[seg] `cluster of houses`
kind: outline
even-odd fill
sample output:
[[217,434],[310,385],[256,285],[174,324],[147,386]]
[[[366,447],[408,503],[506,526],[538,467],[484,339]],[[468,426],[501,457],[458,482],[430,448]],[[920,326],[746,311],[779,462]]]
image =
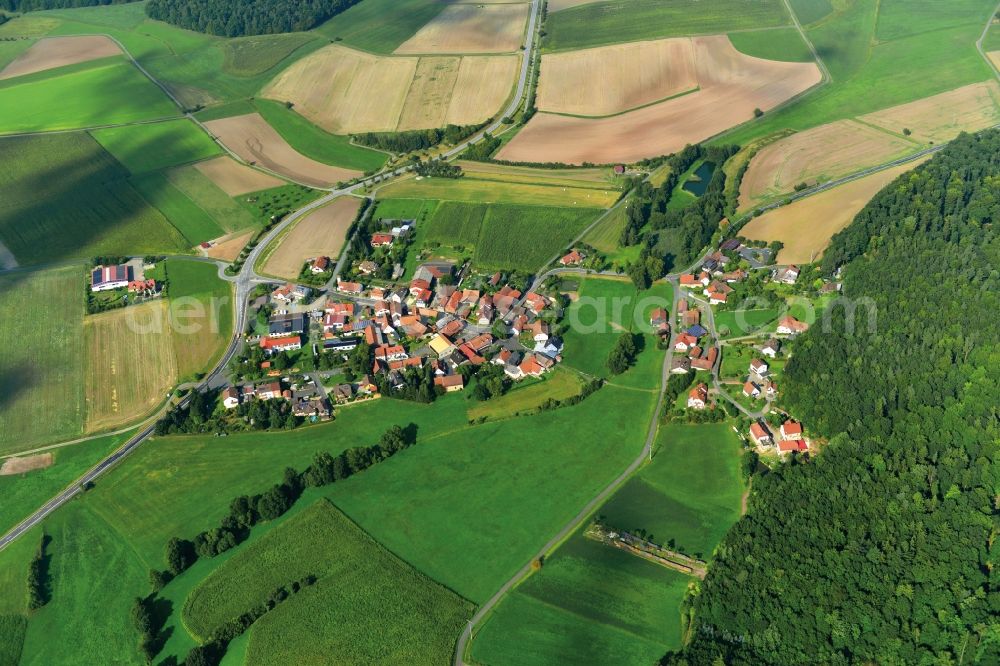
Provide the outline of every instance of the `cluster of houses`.
[[[748,377],[743,386],[742,391],[743,395],[752,399],[757,399],[765,395],[768,401],[777,397],[778,388],[770,376],[770,367],[763,359],[754,359],[750,362]],[[765,343],[764,352],[773,359],[780,347],[780,342],[773,340]]]
[[[719,349],[706,337],[708,332],[700,323],[701,312],[697,307],[692,308],[686,299],[682,298],[678,303],[678,315],[682,329],[675,337],[673,341],[673,351],[684,356],[676,356],[672,361],[671,372],[675,374],[685,374],[692,371],[711,371],[715,366],[718,359]],[[664,336],[663,329],[658,326],[659,320],[658,311],[653,312],[654,317],[651,323]]]
[[[307,313],[289,314],[281,311],[269,320],[267,335],[260,337],[260,347],[269,353],[300,349],[312,318],[320,330],[323,350],[346,355],[364,341],[373,351],[372,375],[387,375],[391,386],[403,386],[406,369],[433,367],[436,385],[449,392],[465,388],[460,366],[485,364],[489,358],[514,380],[541,376],[561,360],[561,341],[553,336],[549,324],[541,316],[553,305],[548,297],[534,292],[525,293],[503,282],[501,273],[494,274],[480,291],[452,285],[455,267],[451,262],[431,262],[420,265],[407,286],[366,288],[358,282],[338,281],[336,291],[343,299],[328,299],[324,307]],[[272,297],[277,303],[291,303],[309,298],[310,289],[289,284],[274,290]]]
[[223,406],[227,409],[233,409],[250,400],[268,401],[273,400],[290,401],[293,415],[318,420],[328,420],[332,414],[331,405],[322,388],[312,383],[300,387],[284,388],[280,380],[272,380],[260,384],[243,386],[231,386],[224,389],[221,396]]
[[780,425],[777,429],[777,438],[772,432],[773,427],[762,420],[755,421],[750,428],[750,438],[758,447],[765,448],[774,447],[779,453],[783,454],[808,451],[810,445],[804,436],[802,424],[794,420],[790,419]]

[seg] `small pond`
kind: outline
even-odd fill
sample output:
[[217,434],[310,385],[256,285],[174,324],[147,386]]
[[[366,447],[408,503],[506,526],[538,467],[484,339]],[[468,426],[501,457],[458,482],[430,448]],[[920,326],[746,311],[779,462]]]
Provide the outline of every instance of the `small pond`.
[[688,178],[683,184],[682,189],[689,192],[694,195],[699,197],[704,194],[715,171],[715,164],[711,162],[703,162]]

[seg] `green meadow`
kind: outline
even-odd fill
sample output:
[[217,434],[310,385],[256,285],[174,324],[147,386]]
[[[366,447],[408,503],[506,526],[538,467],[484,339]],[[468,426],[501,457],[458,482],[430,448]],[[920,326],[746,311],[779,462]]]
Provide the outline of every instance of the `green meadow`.
[[[112,57],[13,78],[0,82],[0,134],[81,128],[132,122],[179,115],[179,111],[165,95],[130,63],[118,57]],[[95,90],[101,90],[100,96],[93,94]]]
[[[178,365],[178,373],[182,382],[192,380],[211,367],[225,348],[232,334],[234,310],[231,284],[218,278],[218,267],[213,263],[174,258],[165,262],[168,293],[178,326],[173,330],[172,338]],[[177,299],[194,300],[201,307],[199,311],[189,310],[190,301],[175,307]]]
[[755,57],[771,60],[797,62],[813,62],[813,56],[798,31],[793,27],[777,28],[757,31],[746,31],[729,33],[728,37],[736,49],[742,53]]
[[779,313],[777,309],[756,309],[754,310],[736,310],[716,312],[714,317],[717,330],[723,338],[742,336],[759,331],[778,317]]
[[224,231],[229,232],[245,229],[254,225],[256,221],[250,213],[193,166],[185,166],[166,171],[164,175],[169,183],[213,219]]
[[975,43],[994,7],[981,0],[957,0],[945,3],[922,0],[911,2],[904,0],[858,0],[852,3],[838,3],[829,13],[819,0],[798,0],[792,6],[808,5],[816,15],[825,14],[822,20],[805,26],[805,30],[830,72],[832,80],[809,93],[793,105],[773,111],[718,138],[716,142],[744,144],[754,139],[788,129],[800,130],[919,99],[990,78],[993,71],[976,50]]
[[189,119],[178,119],[165,122],[109,128],[90,132],[95,139],[133,174],[142,174],[209,158],[222,154],[222,149],[203,131]]
[[[472,658],[484,663],[554,664],[655,663],[665,652],[682,646],[681,604],[692,578],[587,538],[583,527],[546,559],[540,571],[530,576],[502,601],[472,643]],[[657,453],[596,512],[608,525],[621,529],[645,529],[657,543],[671,544],[687,553],[708,556],[740,514],[743,486],[740,474],[740,442],[727,423],[704,425],[667,425],[657,435]]]
[[478,265],[486,267],[511,268],[529,271],[537,270],[565,248],[581,232],[601,214],[601,209],[585,209],[505,204],[494,204],[489,206],[476,247],[475,260]]
[[[345,45],[374,53],[390,54],[404,42],[415,34],[421,27],[439,14],[448,5],[438,0],[367,0],[360,2],[318,27],[316,31],[333,41],[342,41]],[[392,21],[385,20],[386,15],[392,15]]]
[[0,239],[14,254],[21,264],[48,263],[69,258],[182,251],[190,245],[175,228],[131,186],[125,169],[86,133],[65,133],[0,139]]
[[388,158],[386,153],[368,149],[352,144],[349,137],[330,134],[319,128],[294,111],[275,101],[259,99],[254,101],[254,106],[261,115],[291,146],[304,155],[323,163],[361,171],[376,171],[384,165]]
[[[8,343],[0,346],[0,430],[0,454],[9,454],[81,435],[84,419],[84,347],[83,343],[84,289],[84,266],[76,265],[65,268],[22,274],[0,275],[0,338]],[[21,496],[20,489],[4,492],[0,512],[4,524],[15,522],[25,508],[23,497],[32,495],[28,490]],[[20,477],[0,477],[0,487],[12,489]]]
[[243,548],[196,587],[184,607],[185,625],[202,635],[265,600],[272,590],[309,575],[319,578],[315,585],[303,589],[252,626],[246,650],[251,663],[318,663],[335,654],[340,663],[443,663],[451,657],[456,636],[472,613],[473,605],[424,576],[378,544],[327,501],[320,499],[249,547]]
[[111,435],[52,450],[54,461],[50,467],[19,475],[0,476],[0,493],[5,499],[0,506],[0,533],[4,533],[26,517],[52,497],[65,488],[117,448],[126,442],[133,432]]
[[658,0],[607,0],[578,6],[550,14],[546,22],[543,48],[547,51],[571,50],[623,42],[701,34],[716,34],[740,29],[769,27],[791,24],[790,18],[781,0],[718,0],[709,5],[699,0],[673,0],[669,3]]
[[163,173],[151,173],[131,180],[132,184],[148,202],[162,213],[185,238],[189,247],[194,246],[201,242],[222,236],[224,231],[207,212],[171,184]]

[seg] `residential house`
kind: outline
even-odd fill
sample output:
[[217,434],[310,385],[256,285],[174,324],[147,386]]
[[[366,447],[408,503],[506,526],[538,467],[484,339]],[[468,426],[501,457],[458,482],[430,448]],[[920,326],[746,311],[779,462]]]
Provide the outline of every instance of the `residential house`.
[[342,383],[334,386],[330,393],[336,402],[341,403],[348,401],[353,398],[354,392],[353,386],[349,383]]
[[550,325],[546,322],[541,320],[537,320],[531,324],[528,329],[536,343],[544,343],[550,338]]
[[713,305],[725,304],[727,301],[727,294],[713,291],[708,293],[709,303]]
[[694,337],[698,339],[706,335],[708,331],[703,327],[699,324],[695,324],[687,328],[685,332],[689,335]]
[[320,274],[328,270],[330,266],[330,259],[325,256],[319,256],[312,260],[310,267],[310,271],[314,274]]
[[780,268],[776,269],[773,275],[773,280],[780,283],[787,284],[795,284],[800,274],[800,271],[798,267],[794,265],[790,265],[784,268]]
[[462,375],[458,374],[450,375],[436,377],[434,381],[435,386],[440,386],[447,392],[461,391],[464,387],[464,379]]
[[707,354],[698,358],[691,359],[691,368],[697,371],[711,371],[715,365],[718,354],[718,349],[713,346],[708,349]]
[[674,345],[674,351],[683,352],[687,352],[689,349],[697,344],[697,338],[687,333],[681,333],[675,338]]
[[263,337],[260,341],[260,347],[265,351],[269,353],[275,353],[283,351],[289,351],[296,350],[301,348],[301,339],[299,335],[290,335],[292,336],[274,337]]
[[752,440],[759,446],[767,446],[773,444],[773,437],[767,428],[758,421],[753,423],[750,428],[750,435]]
[[525,304],[529,310],[537,316],[549,306],[549,300],[544,296],[534,292],[529,292],[525,298]]
[[369,375],[364,375],[358,382],[357,392],[360,394],[373,394],[378,392],[378,387]]
[[801,423],[793,420],[788,420],[783,423],[780,428],[780,432],[783,440],[795,440],[802,439],[803,433],[803,429]]
[[337,291],[343,293],[360,296],[363,292],[363,285],[360,283],[343,281],[338,279],[337,286]]
[[444,357],[450,355],[456,348],[450,339],[440,334],[436,334],[429,340],[428,344],[433,351],[440,357]]
[[371,236],[370,244],[374,248],[383,247],[392,245],[395,239],[391,234],[385,233],[376,233]]
[[706,383],[699,383],[696,387],[689,392],[689,396],[687,402],[687,407],[690,409],[703,410],[706,408],[708,399],[708,391]]
[[769,368],[768,364],[762,360],[758,359],[753,359],[749,366],[749,372],[759,377],[764,377],[767,375]]
[[227,409],[232,409],[236,407],[240,404],[242,395],[241,391],[239,387],[234,386],[232,387],[228,387],[222,391],[223,406]]
[[742,392],[744,396],[756,399],[760,397],[761,393],[760,387],[750,381],[744,383],[742,388]]
[[774,359],[780,351],[780,341],[776,339],[770,339],[763,345],[761,352],[764,356]]
[[559,259],[559,263],[563,266],[573,266],[582,263],[585,257],[577,249],[573,249],[568,253]]
[[652,310],[650,317],[650,324],[658,334],[663,335],[664,333],[669,334],[669,313],[663,307]]
[[286,337],[290,335],[303,333],[307,328],[306,317],[303,313],[295,314],[278,315],[271,318],[269,322],[268,337]]
[[778,323],[776,331],[778,334],[791,335],[796,335],[809,329],[809,324],[800,321],[790,316],[784,316]]
[[357,267],[358,271],[363,274],[368,275],[374,274],[378,269],[378,265],[374,262],[370,260],[364,260],[359,263]]
[[808,445],[806,441],[801,439],[797,439],[793,440],[780,440],[777,444],[778,453],[803,452],[808,451]]
[[323,347],[325,351],[328,351],[344,353],[352,351],[358,346],[359,342],[357,338],[350,337],[348,338],[334,338],[328,339],[323,342]]
[[258,385],[254,388],[254,393],[259,400],[264,400],[279,399],[283,397],[281,385],[279,381],[274,381]]
[[685,357],[679,357],[672,360],[670,373],[675,374],[685,374],[691,371],[691,361]]

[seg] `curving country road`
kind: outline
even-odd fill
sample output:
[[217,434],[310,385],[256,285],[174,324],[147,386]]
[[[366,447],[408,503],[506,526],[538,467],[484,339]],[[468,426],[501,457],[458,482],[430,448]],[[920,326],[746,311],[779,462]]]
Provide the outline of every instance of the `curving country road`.
[[[230,361],[241,348],[247,317],[247,303],[250,292],[256,284],[272,281],[256,274],[254,266],[269,243],[290,225],[311,212],[338,197],[352,194],[379,181],[402,175],[413,168],[406,166],[383,171],[347,187],[329,190],[329,193],[290,214],[260,239],[257,245],[248,255],[239,274],[227,279],[235,284],[235,316],[232,336],[226,350],[214,368],[194,389],[201,390],[209,386],[222,375]],[[6,533],[0,539],[1,551],[44,519],[48,515],[80,493],[87,484],[92,482],[137,448],[151,436],[156,424],[149,424],[118,449]],[[530,17],[521,69],[513,98],[501,116],[484,129],[449,150],[443,157],[453,157],[501,126],[503,117],[514,114],[523,101],[532,64],[537,40],[537,21],[542,0],[532,0]],[[136,67],[182,109],[182,105],[170,91],[139,64],[118,40],[114,40]],[[338,264],[338,269],[343,265],[343,254]],[[187,397],[179,405],[186,405]]]

